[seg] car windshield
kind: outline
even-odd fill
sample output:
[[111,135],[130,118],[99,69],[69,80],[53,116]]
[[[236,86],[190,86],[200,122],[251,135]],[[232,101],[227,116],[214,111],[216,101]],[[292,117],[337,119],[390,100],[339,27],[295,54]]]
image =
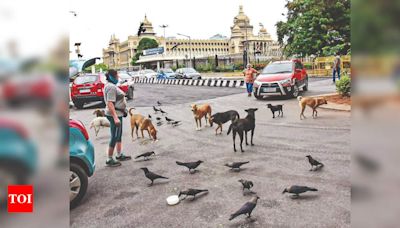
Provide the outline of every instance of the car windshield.
[[152,70],[144,70],[145,73],[154,73],[154,71]]
[[131,76],[127,74],[123,73],[119,73],[118,76],[119,74],[120,79],[124,80],[128,80],[131,79]]
[[185,68],[182,70],[186,73],[196,73],[196,71],[192,68]]
[[173,73],[172,69],[162,69],[161,71],[165,73]]
[[92,83],[96,81],[98,77],[97,75],[82,75],[84,76],[80,76],[75,79],[74,83],[77,85],[85,84],[90,83]]
[[273,63],[268,65],[263,69],[262,74],[269,74],[286,73],[291,73],[292,71],[292,63],[290,62],[286,63]]

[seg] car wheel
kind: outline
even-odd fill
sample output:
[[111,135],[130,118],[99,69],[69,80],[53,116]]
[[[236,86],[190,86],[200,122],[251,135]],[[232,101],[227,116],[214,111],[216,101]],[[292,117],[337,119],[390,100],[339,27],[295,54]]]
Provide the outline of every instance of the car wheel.
[[78,109],[83,109],[84,103],[82,102],[74,102],[75,107]]
[[0,165],[0,205],[2,205],[6,204],[7,198],[7,186],[10,185],[22,185],[27,183],[27,175],[24,171],[23,166],[22,168],[20,164],[15,164],[11,162],[9,163],[5,163],[8,161],[3,161]]
[[262,100],[263,98],[263,96],[257,95],[257,92],[253,92],[254,97],[258,100]]
[[133,99],[133,89],[131,86],[128,90],[128,92],[127,96],[128,100]]
[[197,79],[200,80],[202,79],[200,75]]
[[70,166],[70,209],[76,208],[86,193],[88,185],[88,178],[84,170],[78,164],[74,163],[73,162]]
[[292,96],[294,98],[296,98],[299,94],[299,88],[297,84],[294,84],[292,87],[291,97]]
[[305,81],[305,85],[303,87],[303,91],[308,91],[308,77],[306,77]]

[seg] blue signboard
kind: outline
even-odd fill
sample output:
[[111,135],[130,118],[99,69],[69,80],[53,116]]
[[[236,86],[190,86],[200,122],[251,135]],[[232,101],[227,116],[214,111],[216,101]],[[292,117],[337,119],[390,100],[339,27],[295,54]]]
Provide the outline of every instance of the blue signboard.
[[155,48],[143,50],[143,55],[149,55],[162,54],[164,51],[164,47],[157,47],[159,48]]

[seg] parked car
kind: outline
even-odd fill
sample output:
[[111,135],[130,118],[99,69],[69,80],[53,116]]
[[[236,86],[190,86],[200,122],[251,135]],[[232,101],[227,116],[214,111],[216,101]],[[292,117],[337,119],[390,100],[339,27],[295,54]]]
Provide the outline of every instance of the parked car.
[[28,179],[35,171],[37,167],[37,149],[31,140],[25,128],[17,122],[6,119],[0,119],[0,201],[2,205],[4,199],[7,199],[7,185],[20,185],[27,184]]
[[169,68],[164,68],[166,69],[161,69],[158,71],[158,75],[157,78],[160,79],[175,79],[176,77],[176,75],[173,70]]
[[41,107],[45,107],[51,105],[56,82],[55,83],[54,77],[49,76],[33,75],[26,75],[22,76],[17,76],[8,78],[3,81],[0,90],[2,93],[0,96],[5,100],[10,107],[18,107],[31,104],[39,105]]
[[138,73],[139,76],[137,77],[142,78],[148,78],[148,79],[152,78],[156,78],[158,74],[158,73],[150,69],[146,69],[144,70],[140,70]]
[[119,77],[119,81],[118,86],[123,87],[128,87],[127,92],[127,98],[129,99],[133,99],[134,95],[134,79],[130,74],[126,73],[118,73]]
[[[104,96],[103,98],[104,92],[103,94],[105,84],[107,83],[105,75],[101,73],[97,74],[87,74],[79,76],[73,81],[71,88],[71,98],[75,106],[79,109],[83,108],[84,104],[87,103],[97,101],[102,101],[104,104]],[[133,84],[122,82],[118,84],[118,87],[126,93],[129,100],[133,98]],[[131,89],[132,93],[129,93],[129,89]]]
[[254,96],[258,99],[264,98],[262,96],[275,95],[281,95],[286,96],[297,97],[301,88],[304,92],[308,90],[308,76],[305,68],[300,60],[294,59],[296,60],[285,61],[281,61],[273,62],[267,65],[256,79],[254,83]]
[[176,75],[176,78],[181,79],[201,79],[201,74],[196,71],[195,69],[191,68],[180,68],[175,71]]
[[93,144],[89,140],[88,132],[83,124],[79,121],[69,119],[69,145],[70,167],[70,209],[74,208],[78,205],[85,195],[88,187],[88,177],[92,176],[95,170],[95,154]]

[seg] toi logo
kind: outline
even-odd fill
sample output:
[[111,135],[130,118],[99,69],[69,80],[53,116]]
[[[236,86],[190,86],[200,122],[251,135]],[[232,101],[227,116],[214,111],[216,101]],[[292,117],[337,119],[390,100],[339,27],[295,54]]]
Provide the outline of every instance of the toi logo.
[[33,194],[33,186],[31,185],[14,185],[12,186],[8,186],[8,212],[33,212],[33,203],[34,199]]

